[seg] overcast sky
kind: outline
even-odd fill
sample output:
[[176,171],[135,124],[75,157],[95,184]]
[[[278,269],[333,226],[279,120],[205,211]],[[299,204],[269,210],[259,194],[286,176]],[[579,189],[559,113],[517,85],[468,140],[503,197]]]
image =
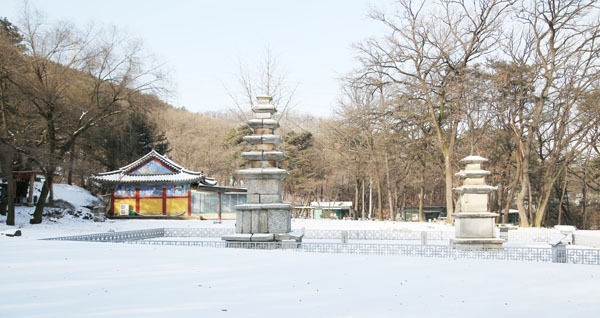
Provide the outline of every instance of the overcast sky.
[[[285,1],[281,0],[219,1],[104,0],[100,1],[64,0],[43,1],[30,0],[31,6],[41,11],[49,21],[67,20],[81,26],[91,22],[113,25],[126,32],[143,40],[148,51],[156,55],[171,72],[173,95],[168,101],[175,106],[184,106],[190,110],[200,112],[231,109],[233,105],[223,86],[232,84],[241,59],[251,68],[260,61],[267,46],[271,49],[291,83],[298,83],[295,111],[321,116],[331,115],[340,88],[338,78],[357,66],[353,44],[370,36],[376,36],[382,33],[383,27],[365,17],[374,0],[325,0]],[[23,4],[22,0],[2,0],[2,12],[13,24],[18,21]],[[391,1],[376,1],[376,5],[380,6]]]

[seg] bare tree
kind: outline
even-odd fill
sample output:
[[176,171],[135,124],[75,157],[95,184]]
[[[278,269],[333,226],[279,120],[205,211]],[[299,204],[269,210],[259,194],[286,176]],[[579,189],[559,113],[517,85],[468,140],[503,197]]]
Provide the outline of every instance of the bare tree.
[[232,88],[227,85],[223,85],[226,91],[239,113],[240,121],[246,121],[251,106],[254,105],[256,96],[261,95],[267,95],[273,98],[272,103],[281,109],[276,115],[280,118],[286,115],[287,111],[294,106],[294,97],[298,84],[291,83],[284,70],[282,70],[279,62],[270,47],[266,46],[262,56],[254,68],[250,68],[246,62],[241,60],[238,63],[238,71],[234,76],[234,81],[238,84]]
[[[598,121],[598,117],[590,117],[589,107],[585,105],[588,98],[595,90],[594,84],[600,79],[600,22],[596,0],[585,1],[573,0],[567,1],[549,0],[541,1],[523,2],[518,9],[517,15],[525,29],[525,36],[513,38],[509,47],[514,49],[511,56],[526,57],[525,62],[533,68],[536,75],[534,95],[535,101],[528,115],[521,147],[522,151],[522,175],[521,190],[518,197],[520,216],[525,216],[523,201],[528,193],[531,198],[529,174],[532,160],[538,160],[542,162],[541,186],[533,222],[538,227],[542,225],[553,185],[569,163],[585,149],[584,139],[590,130]],[[537,150],[537,159],[532,155]],[[529,206],[533,203],[530,199]]]
[[21,149],[35,160],[45,175],[45,181],[31,223],[40,223],[47,196],[58,168],[81,134],[119,112],[121,107],[128,104],[130,98],[137,93],[156,89],[162,77],[158,67],[145,65],[146,60],[142,53],[140,42],[125,37],[114,29],[110,30],[91,28],[83,32],[68,24],[45,25],[42,19],[25,9],[22,25],[28,70],[14,81],[25,96],[36,116],[32,121],[37,123],[38,139],[34,144],[38,146]]
[[2,189],[2,193],[3,197],[0,203],[0,214],[7,214],[6,225],[15,225],[15,217],[14,198],[15,184],[13,176],[13,162],[17,154],[15,147],[23,129],[18,113],[21,106],[19,101],[20,97],[13,87],[12,82],[17,74],[23,71],[24,60],[21,53],[22,49],[22,38],[17,28],[5,18],[0,20],[0,168],[2,171],[2,177],[6,183],[6,188]]
[[397,10],[390,16],[384,11],[375,11],[370,14],[372,18],[383,23],[391,32],[381,40],[372,39],[360,44],[361,60],[368,72],[379,72],[387,79],[397,84],[406,92],[411,93],[414,99],[421,100],[428,113],[428,118],[434,129],[440,151],[444,159],[446,204],[448,212],[448,221],[452,223],[453,205],[453,168],[452,163],[457,133],[464,114],[463,102],[470,88],[466,84],[467,71],[470,66],[483,58],[495,46],[500,28],[501,19],[511,2],[502,0],[469,2],[465,1],[441,1],[439,5],[425,6],[425,1],[415,4],[411,1],[401,0]]

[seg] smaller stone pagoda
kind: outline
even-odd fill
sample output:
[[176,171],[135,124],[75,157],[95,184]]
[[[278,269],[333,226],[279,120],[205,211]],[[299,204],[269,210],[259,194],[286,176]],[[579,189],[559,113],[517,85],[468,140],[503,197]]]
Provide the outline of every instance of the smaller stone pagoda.
[[279,127],[278,122],[271,116],[277,111],[275,106],[271,105],[272,98],[268,96],[257,96],[258,104],[252,108],[255,117],[249,120],[248,125],[253,129],[253,134],[242,138],[253,147],[250,151],[242,153],[242,157],[249,161],[251,167],[237,171],[237,175],[245,178],[247,186],[247,203],[235,206],[236,212],[236,219],[235,234],[222,236],[222,239],[228,241],[240,241],[244,242],[253,241],[259,242],[280,241],[301,241],[302,235],[298,233],[291,233],[291,205],[282,201],[282,191],[281,182],[289,175],[286,170],[279,168],[279,161],[284,158],[284,154],[276,149],[277,145],[282,143],[282,138],[274,134],[274,130]]
[[459,161],[467,166],[455,175],[464,178],[463,185],[454,189],[460,196],[457,212],[455,215],[455,238],[451,242],[453,246],[458,247],[476,248],[479,247],[499,247],[505,241],[496,237],[495,230],[495,218],[499,215],[488,211],[488,194],[498,188],[485,184],[485,177],[491,173],[482,169],[481,164],[489,160],[479,156],[468,156]]

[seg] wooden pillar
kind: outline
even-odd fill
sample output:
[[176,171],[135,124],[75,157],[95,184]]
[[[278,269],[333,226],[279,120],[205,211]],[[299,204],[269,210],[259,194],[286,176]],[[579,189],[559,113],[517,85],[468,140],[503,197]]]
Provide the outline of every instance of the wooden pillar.
[[188,190],[188,206],[187,208],[188,216],[191,216],[191,203],[192,199],[191,198],[191,190]]
[[54,202],[54,192],[53,183],[54,182],[50,183],[49,187],[50,187],[49,191],[50,195],[50,199],[49,202]]
[[29,193],[27,201],[27,205],[29,206],[33,206],[34,202],[33,201],[34,185],[35,179],[35,173],[32,172],[30,175],[29,182]]
[[218,214],[218,218],[220,224],[222,220],[222,192],[219,191],[218,194],[219,203]]
[[166,187],[162,189],[162,215],[167,215],[167,191]]
[[110,214],[114,216],[114,212],[115,210],[114,206],[115,202],[115,188],[112,189],[112,190],[110,202]]
[[141,214],[140,211],[140,189],[138,188],[136,188],[136,202],[135,211],[137,214]]

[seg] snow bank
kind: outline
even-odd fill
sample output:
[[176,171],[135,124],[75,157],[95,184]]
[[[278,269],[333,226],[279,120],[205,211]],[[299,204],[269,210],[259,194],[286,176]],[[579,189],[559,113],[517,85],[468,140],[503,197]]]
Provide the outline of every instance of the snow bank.
[[[54,200],[62,200],[67,202],[74,206],[77,209],[88,206],[92,206],[96,205],[100,200],[94,196],[87,190],[76,185],[60,184],[53,184],[54,194]],[[39,197],[43,183],[41,182],[35,182],[34,187],[34,196]]]
[[[105,243],[36,240],[42,238],[102,232],[154,228],[234,227],[235,221],[147,220],[126,220],[99,222],[68,216],[52,221],[46,218],[43,224],[33,225],[28,224],[33,208],[18,206],[17,211],[17,227],[5,226],[5,217],[0,216],[0,232],[22,229],[23,237],[0,236],[2,283],[0,290],[0,316],[15,317],[197,317],[443,317],[531,317],[533,307],[536,317],[595,316],[600,310],[600,266],[472,260],[454,260],[396,256],[343,255],[292,253],[280,250],[253,250],[163,246],[151,246]],[[337,220],[312,220],[292,219],[292,228],[321,229],[349,229],[413,231],[453,229],[445,224]],[[81,188],[58,184],[56,197],[83,209],[96,199]]]
[[9,317],[331,317],[533,317],[564,317],[568,316],[595,317],[600,310],[600,268],[595,266],[541,263],[520,263],[382,256],[289,253],[279,250],[246,250],[82,242],[48,241],[0,237],[2,252],[2,287],[0,291],[0,316]]

